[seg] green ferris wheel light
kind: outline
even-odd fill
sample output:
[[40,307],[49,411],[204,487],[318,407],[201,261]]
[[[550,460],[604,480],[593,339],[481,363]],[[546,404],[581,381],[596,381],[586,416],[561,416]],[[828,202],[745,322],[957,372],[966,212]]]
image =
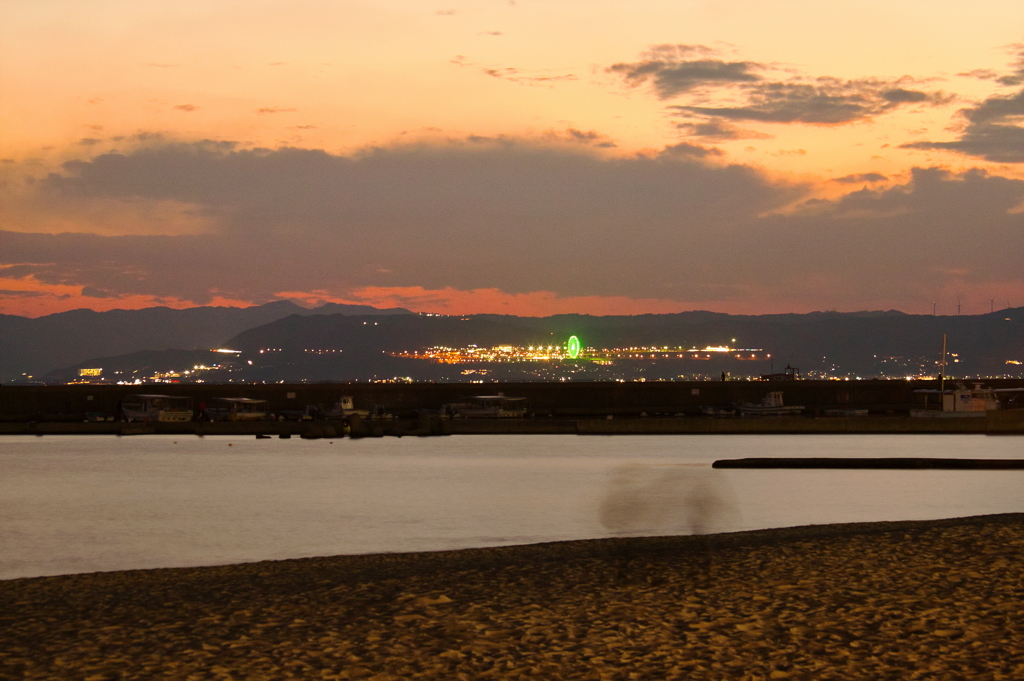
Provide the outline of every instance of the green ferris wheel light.
[[577,336],[573,335],[568,339],[566,347],[568,355],[572,359],[577,359],[581,351],[581,343]]

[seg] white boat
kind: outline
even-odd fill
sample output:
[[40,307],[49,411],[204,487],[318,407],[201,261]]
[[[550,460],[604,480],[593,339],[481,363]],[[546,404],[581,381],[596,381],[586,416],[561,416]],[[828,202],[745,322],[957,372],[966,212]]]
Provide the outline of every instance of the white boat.
[[[1022,392],[1024,388],[997,389],[985,388],[979,383],[974,384],[974,388],[968,388],[962,383],[957,383],[955,389],[945,389],[945,380],[947,337],[943,334],[939,379],[941,387],[937,390],[923,389],[913,391],[924,396],[924,407],[920,409],[910,409],[910,416],[916,418],[942,418],[985,417],[987,413],[1002,408],[997,393],[1008,392]],[[941,395],[941,408],[932,408],[928,401],[931,394]]]
[[122,400],[120,408],[122,420],[130,422],[187,422],[193,419],[192,398],[188,397],[153,394],[128,395]]
[[445,405],[444,412],[452,417],[469,418],[523,418],[526,413],[526,398],[518,397],[507,397],[500,393],[493,396],[476,396],[465,398],[465,401]]
[[[946,390],[933,390],[921,389],[913,392],[925,395],[925,408],[910,410],[910,416],[918,418],[985,417],[987,412],[999,410],[1002,406],[998,398],[998,393],[1017,392],[1024,392],[1024,388],[994,389],[984,387],[979,383],[970,388],[958,383],[956,389]],[[928,401],[931,394],[941,395],[941,408],[929,408]]]
[[790,415],[801,414],[806,407],[797,405],[784,405],[783,400],[783,393],[780,391],[772,391],[767,394],[760,403],[754,404],[747,402],[736,403],[734,406],[741,416],[767,416]]

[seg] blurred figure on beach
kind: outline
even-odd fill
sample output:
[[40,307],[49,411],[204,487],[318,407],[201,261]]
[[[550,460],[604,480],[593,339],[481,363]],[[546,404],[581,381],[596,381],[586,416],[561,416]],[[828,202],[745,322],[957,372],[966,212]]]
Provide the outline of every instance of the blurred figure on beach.
[[616,534],[629,535],[684,534],[698,535],[716,532],[735,524],[739,516],[731,489],[726,481],[711,468],[692,466],[657,466],[629,465],[617,469],[613,472],[606,495],[599,507],[599,520],[606,528]]

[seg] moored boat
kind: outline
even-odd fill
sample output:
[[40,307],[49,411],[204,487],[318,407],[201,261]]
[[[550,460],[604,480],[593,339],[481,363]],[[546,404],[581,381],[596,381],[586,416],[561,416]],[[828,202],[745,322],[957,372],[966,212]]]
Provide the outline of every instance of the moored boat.
[[526,413],[526,398],[518,397],[507,397],[500,393],[496,395],[467,397],[464,401],[445,405],[444,412],[452,417],[471,418],[523,418]]
[[192,397],[175,396],[155,394],[138,394],[125,397],[120,406],[120,416],[122,420],[129,422],[187,422],[193,420]]
[[367,418],[371,415],[369,410],[359,410],[354,407],[354,398],[351,396],[342,396],[338,402],[330,410],[323,413],[324,417],[330,420],[336,419],[341,420],[348,418],[349,416],[356,415],[362,418]]
[[[986,388],[977,383],[970,388],[959,382],[954,390],[932,390],[924,389],[913,391],[925,397],[925,405],[922,409],[910,409],[910,416],[917,418],[930,418],[985,417],[988,412],[999,410],[1003,407],[997,393],[1024,392],[1022,388],[998,389]],[[933,394],[941,395],[941,408],[930,408],[928,397]]]
[[736,403],[734,406],[741,416],[767,416],[794,415],[802,413],[806,407],[799,405],[784,405],[783,398],[783,393],[780,391],[772,391],[767,394],[760,403],[756,404],[745,402]]
[[211,420],[224,421],[244,421],[263,420],[267,418],[268,410],[268,400],[237,397],[235,398],[214,398],[219,406],[208,408],[207,413]]

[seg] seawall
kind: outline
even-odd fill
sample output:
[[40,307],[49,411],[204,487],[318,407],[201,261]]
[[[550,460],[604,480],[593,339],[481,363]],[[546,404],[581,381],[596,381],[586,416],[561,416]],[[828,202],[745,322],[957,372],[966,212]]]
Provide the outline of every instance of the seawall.
[[350,427],[343,421],[279,421],[157,423],[84,422],[0,422],[0,435],[53,435],[72,434],[141,435],[154,434],[212,436],[218,435],[319,438],[355,437],[426,436],[477,434],[653,435],[762,434],[953,434],[1024,435],[1024,409],[990,412],[984,418],[920,418],[889,416],[808,418],[804,417],[731,418],[719,419],[705,417],[582,419],[531,418],[523,419],[449,419],[438,417],[411,419],[370,419]]
[[[245,397],[267,400],[271,413],[302,411],[308,404],[330,409],[343,395],[352,396],[359,410],[378,406],[394,415],[412,417],[421,410],[438,410],[445,404],[459,401],[469,396],[498,394],[526,398],[529,413],[539,418],[586,419],[620,417],[698,415],[702,406],[725,406],[738,402],[758,402],[770,391],[783,391],[785,403],[805,406],[810,416],[834,409],[867,409],[872,416],[903,415],[924,403],[925,396],[915,390],[938,388],[938,381],[873,380],[855,381],[798,380],[794,381],[559,382],[490,383],[486,384],[439,383],[196,384],[0,386],[0,421],[82,421],[88,414],[114,417],[120,402],[132,394],[157,393],[192,397],[194,404],[212,405],[218,397]],[[996,388],[1024,388],[1024,379],[984,380],[986,386]],[[931,395],[933,406],[937,406],[935,395]]]

